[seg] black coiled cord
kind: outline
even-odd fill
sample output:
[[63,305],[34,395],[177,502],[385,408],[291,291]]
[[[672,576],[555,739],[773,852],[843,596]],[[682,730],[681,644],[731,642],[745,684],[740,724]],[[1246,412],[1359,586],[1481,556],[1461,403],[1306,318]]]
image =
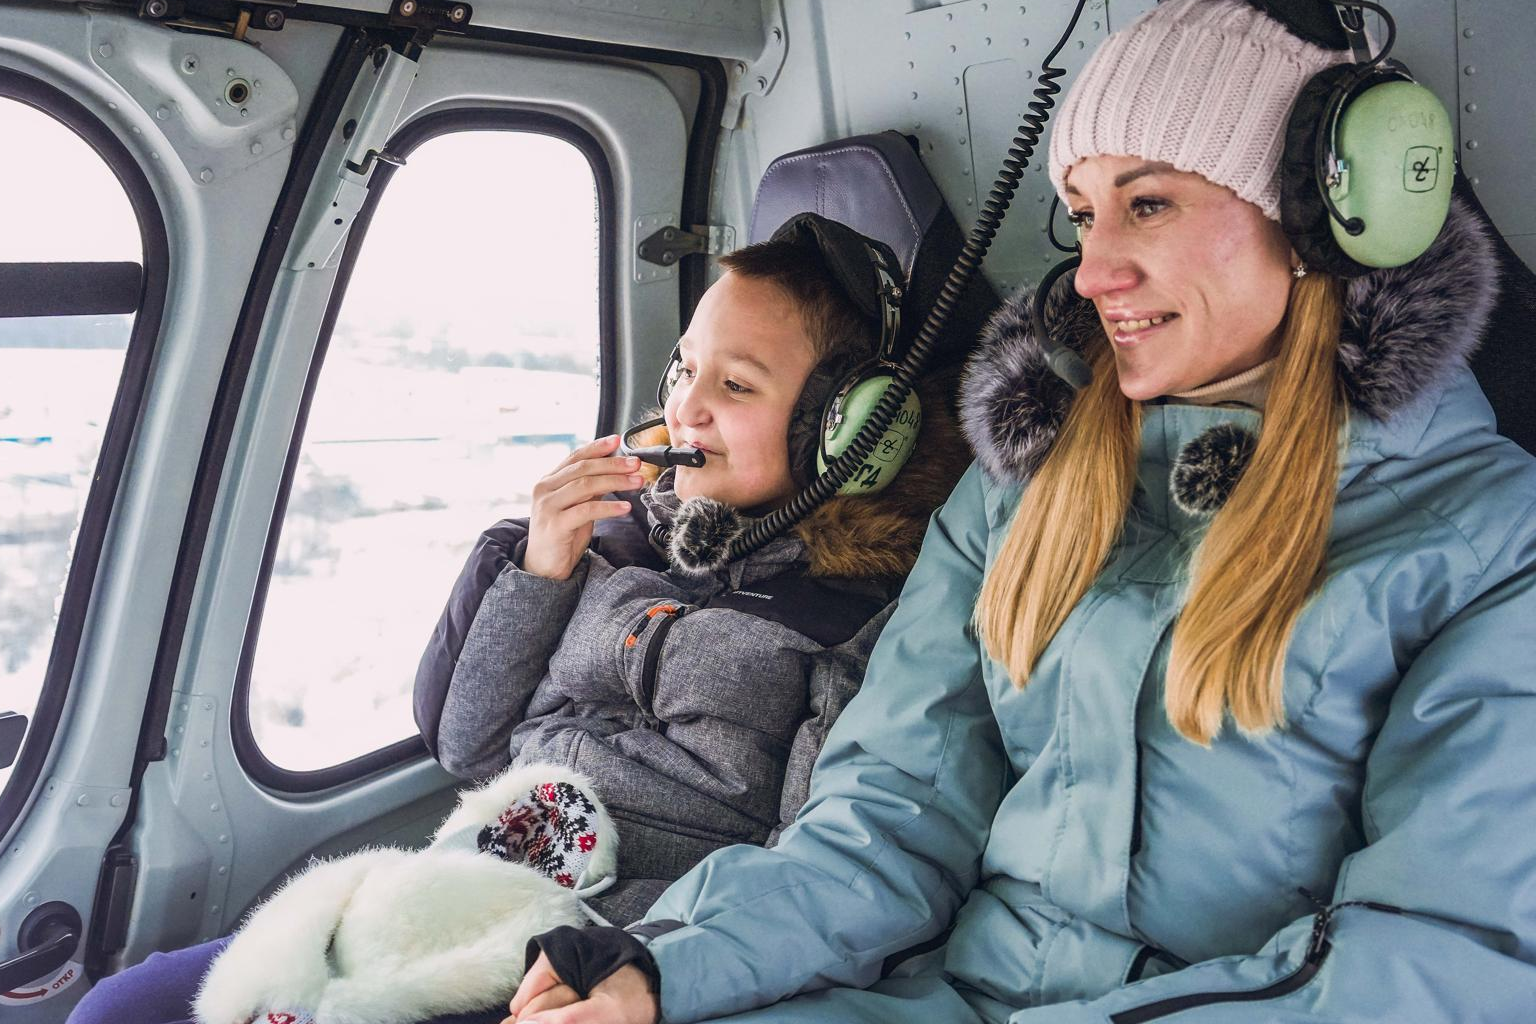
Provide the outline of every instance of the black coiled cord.
[[836,494],[873,450],[898,413],[926,365],[931,350],[992,243],[1041,136],[1065,69],[1051,64],[1070,38],[1087,1],[1079,0],[1066,30],[1042,63],[1032,101],[1003,161],[1003,165],[963,248],[908,353],[892,374],[892,381],[861,430],[841,455],[813,482],[782,507],[755,522],[731,541],[728,556],[730,562],[749,555],[789,529]]

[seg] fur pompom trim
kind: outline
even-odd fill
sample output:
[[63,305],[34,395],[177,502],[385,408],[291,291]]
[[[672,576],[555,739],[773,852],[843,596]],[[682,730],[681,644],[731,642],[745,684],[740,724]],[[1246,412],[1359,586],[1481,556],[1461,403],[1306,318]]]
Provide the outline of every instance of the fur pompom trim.
[[1386,420],[1422,395],[1439,392],[1454,370],[1466,364],[1476,350],[1499,293],[1499,273],[1496,250],[1483,221],[1459,198],[1454,198],[1446,224],[1428,251],[1407,266],[1380,270],[1348,281],[1338,360],[1342,382],[1351,405],[1380,422]]
[[745,517],[735,509],[709,497],[694,497],[683,503],[675,515],[668,540],[668,559],[673,568],[687,575],[706,575],[727,564],[730,543],[746,528]]
[[[1486,226],[1462,199],[1453,197],[1449,216],[1438,238],[1422,256],[1404,267],[1379,270],[1350,280],[1345,287],[1338,365],[1346,395],[1353,409],[1382,422],[1427,395],[1437,393],[1475,351],[1497,297],[1499,274],[1496,253]],[[1050,449],[1075,395],[1047,366],[1029,319],[1031,296],[1022,292],[1010,298],[992,319],[968,363],[962,391],[962,426],[984,468],[993,479],[1023,484],[1035,473]],[[1047,302],[1046,317],[1052,335],[1081,353],[1101,327],[1093,304],[1075,295],[1070,274],[1059,280]]]
[[[1075,393],[1049,367],[1034,334],[1030,313],[1034,294],[1019,293],[1005,303],[990,320],[968,362],[961,385],[961,427],[986,472],[997,479],[1027,479],[1042,465],[1066,416]],[[1045,319],[1050,332],[1083,356],[1089,332],[1099,328],[1094,306],[1076,296],[1070,274],[1059,278],[1046,302]]]
[[1248,465],[1257,446],[1257,438],[1249,431],[1235,424],[1225,423],[1210,428],[1184,445],[1176,458],[1170,480],[1171,497],[1176,505],[1188,515],[1198,518],[1210,517],[1224,505]]

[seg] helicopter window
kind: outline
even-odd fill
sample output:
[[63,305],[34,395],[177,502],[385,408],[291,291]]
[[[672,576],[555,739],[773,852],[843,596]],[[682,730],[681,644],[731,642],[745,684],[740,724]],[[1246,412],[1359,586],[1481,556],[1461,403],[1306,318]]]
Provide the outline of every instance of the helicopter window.
[[[48,667],[67,579],[124,367],[135,316],[130,310],[137,306],[144,246],[130,199],[106,162],[79,134],[36,106],[0,95],[0,138],[6,139],[4,160],[0,162],[0,195],[26,200],[6,203],[4,229],[0,231],[0,292],[7,293],[0,305],[0,720],[7,739],[0,763],[0,790],[8,780],[22,718],[34,718]],[[99,290],[127,296],[127,302],[114,305],[88,293]]]
[[319,772],[414,735],[410,691],[416,665],[456,574],[481,530],[498,519],[527,514],[533,484],[573,447],[595,433],[600,402],[599,187],[589,158],[568,140],[535,131],[459,130],[427,138],[391,176],[368,223],[317,378],[281,526],[249,679],[248,721],[257,747],[273,766],[291,772]]

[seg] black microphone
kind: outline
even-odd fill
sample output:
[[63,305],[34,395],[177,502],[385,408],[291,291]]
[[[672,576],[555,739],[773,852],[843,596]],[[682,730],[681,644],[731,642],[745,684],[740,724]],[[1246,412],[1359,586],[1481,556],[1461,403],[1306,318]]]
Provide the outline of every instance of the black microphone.
[[1074,255],[1051,268],[1044,276],[1034,295],[1031,305],[1031,320],[1036,338],[1050,370],[1075,390],[1082,390],[1092,381],[1091,368],[1076,352],[1055,340],[1047,329],[1044,312],[1046,299],[1055,283],[1062,275],[1077,268],[1081,262],[1081,255]]
[[644,446],[636,448],[631,445],[631,437],[640,432],[665,423],[664,417],[656,417],[637,424],[624,431],[620,436],[619,455],[635,457],[648,464],[663,468],[678,465],[701,469],[705,462],[705,453],[696,447],[676,447],[669,445]]

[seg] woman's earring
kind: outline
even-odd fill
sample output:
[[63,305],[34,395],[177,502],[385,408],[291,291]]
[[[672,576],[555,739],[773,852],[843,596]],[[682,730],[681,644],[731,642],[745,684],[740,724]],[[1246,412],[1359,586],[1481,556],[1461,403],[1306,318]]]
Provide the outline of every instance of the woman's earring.
[[1306,264],[1302,261],[1292,268],[1292,274],[1295,279],[1300,279],[1306,276],[1308,272]]

